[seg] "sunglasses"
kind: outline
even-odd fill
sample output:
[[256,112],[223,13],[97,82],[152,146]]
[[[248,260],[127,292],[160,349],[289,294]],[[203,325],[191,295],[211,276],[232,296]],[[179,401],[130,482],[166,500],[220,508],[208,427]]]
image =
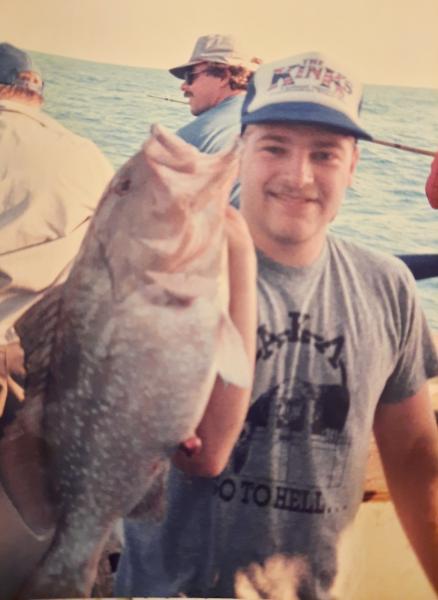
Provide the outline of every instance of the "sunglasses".
[[208,71],[208,69],[204,69],[202,70],[197,72],[191,71],[186,71],[184,74],[184,80],[187,85],[192,85],[199,75],[200,75]]

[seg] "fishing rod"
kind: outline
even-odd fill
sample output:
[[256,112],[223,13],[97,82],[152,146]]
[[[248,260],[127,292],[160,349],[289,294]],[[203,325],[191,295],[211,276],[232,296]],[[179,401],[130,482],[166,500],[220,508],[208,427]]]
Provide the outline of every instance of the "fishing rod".
[[422,149],[401,144],[397,143],[380,140],[373,138],[370,142],[374,143],[394,148],[414,153],[429,156],[434,158],[437,153],[429,150]]
[[153,98],[167,101],[181,104],[188,105],[189,103],[185,101],[175,99],[168,97],[163,97],[155,95],[147,94],[147,96]]
[[[382,145],[418,154],[434,157],[437,153],[432,151],[418,148],[406,145],[382,140],[374,138],[370,141],[373,143]],[[167,97],[157,96],[158,95],[147,94],[147,96],[153,98],[166,101],[188,105],[188,102]]]

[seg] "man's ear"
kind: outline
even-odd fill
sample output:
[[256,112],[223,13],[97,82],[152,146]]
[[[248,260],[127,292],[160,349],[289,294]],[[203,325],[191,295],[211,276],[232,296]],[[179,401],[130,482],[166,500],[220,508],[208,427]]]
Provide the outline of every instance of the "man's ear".
[[240,176],[241,167],[242,163],[242,159],[245,142],[245,131],[244,131],[236,138],[239,160],[238,172],[238,176]]
[[354,144],[352,156],[351,160],[349,176],[348,181],[348,187],[351,187],[353,183],[355,171],[359,160],[360,154],[360,150],[357,141],[355,141]]
[[221,78],[221,82],[220,87],[230,87],[231,75],[227,68],[224,72],[223,78]]

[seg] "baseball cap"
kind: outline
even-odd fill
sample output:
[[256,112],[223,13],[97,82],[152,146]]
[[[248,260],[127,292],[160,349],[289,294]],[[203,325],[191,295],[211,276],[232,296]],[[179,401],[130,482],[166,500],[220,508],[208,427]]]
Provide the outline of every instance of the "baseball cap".
[[41,94],[42,90],[42,85],[36,85],[29,81],[20,79],[20,73],[27,71],[34,72],[40,74],[39,70],[32,62],[32,60],[28,54],[22,50],[8,43],[0,43],[0,83],[8,85],[18,85],[37,92]]
[[359,118],[362,101],[362,85],[352,77],[348,71],[334,60],[318,52],[309,52],[261,65],[250,80],[246,96],[243,103],[241,120],[242,130],[249,124],[276,122],[303,123],[326,126],[360,139],[371,140],[372,136],[363,128]]
[[196,43],[189,61],[176,67],[169,69],[171,74],[180,79],[184,78],[184,73],[191,67],[202,62],[209,62],[220,63],[228,65],[241,66],[253,71],[257,68],[259,59],[250,59],[239,46],[235,38],[230,35],[214,34],[210,34],[199,37]]

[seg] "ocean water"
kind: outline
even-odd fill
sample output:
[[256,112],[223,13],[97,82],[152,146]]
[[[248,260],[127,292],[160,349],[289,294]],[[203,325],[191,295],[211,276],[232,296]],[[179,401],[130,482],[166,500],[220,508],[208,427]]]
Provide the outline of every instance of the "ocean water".
[[[138,149],[147,136],[151,123],[159,122],[174,130],[192,118],[186,105],[151,97],[159,96],[182,100],[178,81],[164,70],[109,65],[32,52],[45,77],[45,110],[73,131],[90,138],[99,146],[117,168]],[[424,187],[430,167],[431,158],[361,141],[361,158],[353,187],[349,190],[342,209],[331,229],[338,234],[390,253],[438,253],[438,212],[430,208],[424,195]],[[365,126],[376,138],[435,151],[438,147],[438,90],[387,86],[366,86],[362,114]],[[434,330],[438,332],[438,278],[418,282],[419,295],[428,320]]]

